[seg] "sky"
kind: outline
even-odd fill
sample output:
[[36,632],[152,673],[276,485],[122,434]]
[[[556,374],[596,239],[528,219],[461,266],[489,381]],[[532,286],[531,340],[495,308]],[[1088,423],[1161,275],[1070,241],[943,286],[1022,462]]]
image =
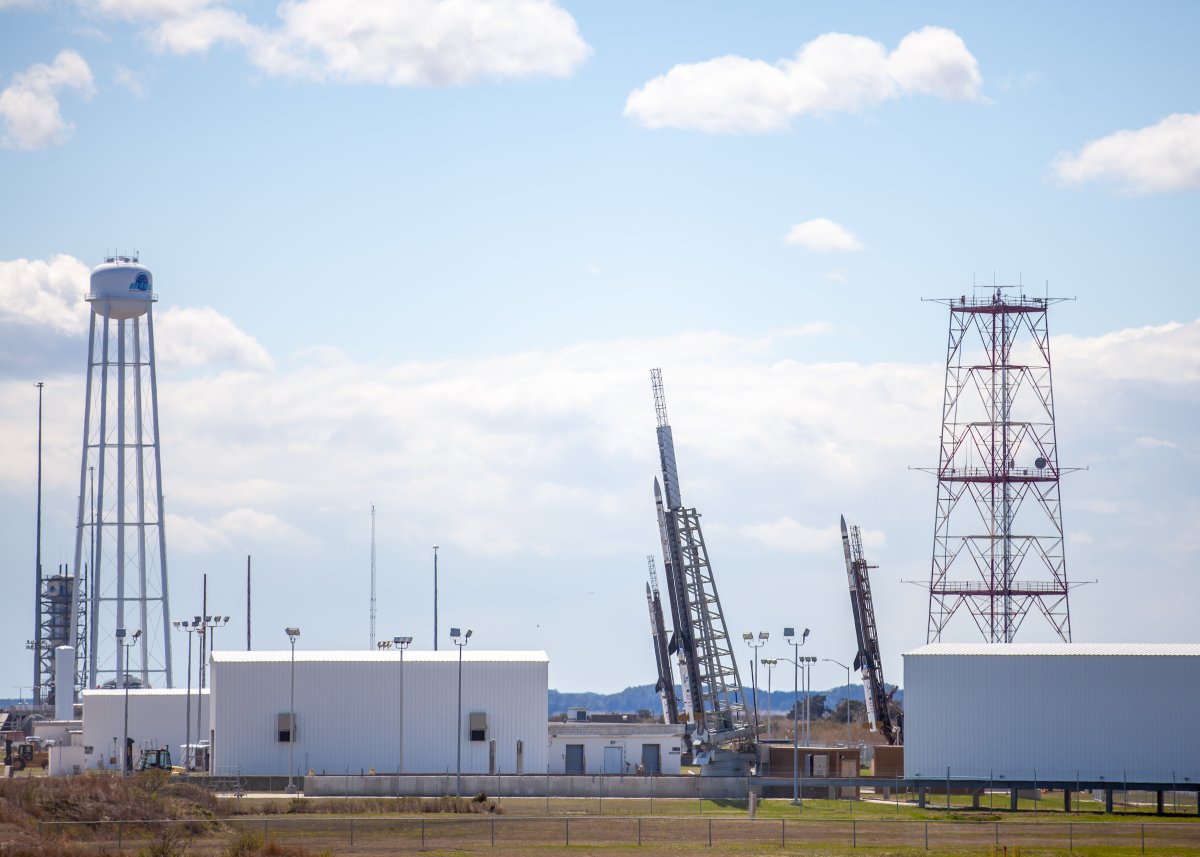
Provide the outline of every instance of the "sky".
[[[44,382],[43,567],[69,562],[73,548],[86,359],[88,271],[112,253],[136,253],[153,272],[171,608],[176,617],[200,612],[201,575],[208,574],[210,611],[232,617],[217,639],[245,640],[245,557],[254,557],[254,647],[285,648],[284,626],[299,625],[306,649],[368,648],[371,506],[377,516],[377,636],[413,635],[415,648],[433,648],[433,544],[439,544],[440,628],[472,627],[472,647],[546,650],[554,689],[612,691],[656,679],[644,595],[646,556],[659,552],[651,485],[658,467],[649,368],[662,367],[685,501],[699,509],[730,633],[770,631],[762,656],[786,656],[782,627],[812,628],[806,653],[848,663],[855,649],[837,517],[863,527],[888,682],[902,683],[901,652],[925,643],[936,481],[916,468],[937,465],[948,317],[939,299],[1001,284],[1068,299],[1050,312],[1059,451],[1063,513],[1075,641],[1195,642],[1200,551],[1200,89],[1200,8],[1188,3],[1098,4],[551,2],[547,0],[0,0],[0,564],[8,605],[0,632],[0,697],[28,693],[34,574],[38,380]],[[843,668],[821,660],[812,671],[816,688],[845,683]],[[1018,640],[1051,640],[1048,623],[1031,615]],[[981,639],[964,614],[943,639]],[[186,647],[175,641],[175,671],[182,676]]]

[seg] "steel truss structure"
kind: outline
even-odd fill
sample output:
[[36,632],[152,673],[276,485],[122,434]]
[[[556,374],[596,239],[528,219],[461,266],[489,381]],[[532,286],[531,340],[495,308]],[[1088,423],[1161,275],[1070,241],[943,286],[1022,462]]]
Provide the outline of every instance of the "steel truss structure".
[[1012,642],[1031,609],[1037,608],[1064,642],[1072,640],[1060,494],[1060,476],[1052,385],[1048,307],[1064,299],[1036,298],[1007,294],[1020,286],[992,286],[985,296],[938,300],[949,308],[949,328],[937,487],[927,640],[936,643],[955,613],[965,606],[987,642]]
[[[144,271],[134,260],[115,256],[93,272],[86,387],[74,560],[74,613],[84,609],[90,619],[72,632],[70,643],[77,648],[80,687],[113,686],[172,687],[172,674],[166,543],[165,539],[153,312],[152,303],[158,299],[148,287],[128,299],[97,292],[97,273],[106,268],[118,268],[132,277]],[[118,629],[143,631],[134,647],[122,658]],[[95,472],[94,512],[84,513],[89,473]],[[90,550],[91,567],[85,571]]]
[[674,631],[669,652],[679,654],[686,721],[694,725],[698,763],[714,761],[719,751],[742,752],[745,742],[754,740],[755,730],[748,717],[743,690],[701,528],[699,512],[682,504],[671,427],[668,419],[660,369],[650,370],[657,421],[657,435],[665,498],[656,478],[654,490]]
[[893,723],[890,708],[891,696],[884,681],[881,653],[869,580],[869,569],[877,567],[868,564],[864,553],[859,526],[848,527],[843,515],[840,522],[847,574],[857,638],[859,648],[853,662],[854,668],[860,671],[863,682],[867,713],[872,731],[878,729],[890,745],[902,744],[899,723]]

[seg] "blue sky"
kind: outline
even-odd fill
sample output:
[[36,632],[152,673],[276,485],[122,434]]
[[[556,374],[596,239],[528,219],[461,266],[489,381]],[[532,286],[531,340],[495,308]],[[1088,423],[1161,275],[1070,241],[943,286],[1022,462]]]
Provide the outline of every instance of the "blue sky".
[[[657,546],[649,487],[656,459],[647,369],[664,368],[686,499],[700,508],[732,629],[812,625],[817,654],[845,659],[852,644],[836,526],[839,512],[862,525],[881,568],[876,587],[889,676],[899,676],[899,651],[924,641],[925,595],[899,579],[928,579],[934,483],[906,468],[936,462],[945,311],[919,299],[959,294],[995,278],[1078,300],[1053,312],[1062,464],[1089,467],[1063,486],[1069,574],[1101,583],[1078,590],[1073,609],[1077,639],[1188,640],[1198,604],[1197,452],[1200,123],[1199,13],[1192,4],[1015,4],[1001,10],[966,4],[435,3],[302,0],[284,4],[198,0],[0,0],[0,435],[10,451],[0,469],[4,577],[16,604],[31,602],[35,380],[47,381],[46,564],[71,543],[82,409],[86,270],[114,250],[139,252],[156,277],[173,610],[194,613],[200,573],[237,624],[244,554],[254,553],[266,596],[254,605],[259,641],[290,622],[313,628],[304,644],[333,648],[366,645],[369,504],[379,507],[380,635],[410,633],[428,647],[429,545],[443,545],[443,624],[474,625],[480,646],[548,649],[556,688],[609,690],[653,680],[642,594],[644,557]],[[0,632],[0,695],[28,678],[20,648],[30,630],[10,621]]]

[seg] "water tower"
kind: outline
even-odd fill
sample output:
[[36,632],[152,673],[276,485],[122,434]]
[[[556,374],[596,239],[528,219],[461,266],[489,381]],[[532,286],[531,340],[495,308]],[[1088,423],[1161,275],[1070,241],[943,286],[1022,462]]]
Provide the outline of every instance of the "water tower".
[[[80,482],[73,573],[76,615],[86,599],[86,640],[77,640],[79,623],[73,623],[71,644],[86,656],[79,660],[77,681],[81,687],[124,686],[121,673],[128,674],[130,686],[171,687],[170,626],[152,304],[156,301],[151,272],[134,258],[112,257],[92,271],[87,299],[91,307]],[[142,632],[135,646],[125,651],[115,632],[120,628]]]

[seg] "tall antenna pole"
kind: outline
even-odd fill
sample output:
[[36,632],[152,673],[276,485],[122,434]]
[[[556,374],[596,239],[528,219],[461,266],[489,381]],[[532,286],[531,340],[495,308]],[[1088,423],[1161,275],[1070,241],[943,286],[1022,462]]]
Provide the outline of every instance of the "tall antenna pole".
[[374,650],[376,646],[376,616],[377,594],[376,559],[376,513],[374,504],[370,506],[371,524],[370,569],[370,643],[369,650]]
[[434,557],[433,569],[434,573],[434,650],[438,651],[438,553],[439,545],[433,545]]
[[43,392],[44,382],[37,382],[35,386],[38,391],[37,480],[36,540],[35,557],[35,629],[34,652],[33,703],[36,707],[42,704],[41,669],[43,652],[42,633],[42,586],[41,535],[42,463],[42,438]]
[[246,566],[246,643],[247,651],[251,651],[251,556],[248,554]]

